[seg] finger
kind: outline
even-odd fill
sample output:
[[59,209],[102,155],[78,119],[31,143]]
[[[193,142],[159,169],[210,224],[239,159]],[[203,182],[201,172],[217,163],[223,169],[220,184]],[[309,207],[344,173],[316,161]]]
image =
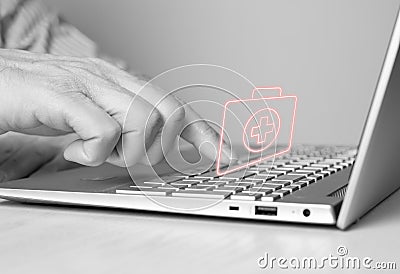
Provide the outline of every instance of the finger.
[[[140,99],[132,101],[130,107],[123,125],[123,134],[121,139],[117,146],[117,150],[116,157],[111,157],[110,162],[120,166],[124,165],[130,167],[137,163],[145,154],[148,147],[152,145],[156,136],[160,130],[163,124],[160,113],[155,109],[146,105],[141,103]],[[120,161],[122,155],[123,163],[120,163]]]
[[0,173],[4,174],[3,182],[13,180],[24,178],[28,176],[36,170],[43,164],[47,162],[52,158],[53,154],[50,149],[41,151],[40,153],[28,147],[23,147],[10,157],[4,162],[0,166]]
[[[163,159],[165,154],[171,149],[182,129],[185,117],[185,110],[180,103],[172,96],[166,96],[165,92],[158,88],[150,85],[140,91],[139,95],[151,104],[160,112],[164,123],[161,134],[157,137],[152,145],[148,148],[147,153],[149,164],[154,165]],[[134,83],[130,83],[130,79],[124,79],[124,85],[128,86],[128,88],[133,88]]]
[[184,124],[177,123],[176,117],[179,116],[184,115],[182,110],[184,106],[179,106],[174,112],[181,112],[177,114],[172,113],[166,121],[165,121],[161,131],[159,131],[155,138],[151,147],[147,150],[146,157],[139,161],[143,164],[154,165],[161,161],[175,143],[175,139],[176,140]]
[[160,112],[164,121],[163,130],[162,145],[160,141],[156,142],[148,149],[147,154],[152,158],[151,162],[156,162],[162,159],[164,154],[172,147],[180,131],[181,131],[185,116],[185,110],[175,97],[167,95],[165,91],[158,87],[150,84],[133,76],[128,73],[100,60],[96,60],[101,66],[110,71],[110,76],[114,81],[127,90],[137,94],[148,102],[156,109]]
[[[106,111],[118,124],[121,128],[122,138],[119,139],[117,144],[107,161],[115,165],[122,166],[128,165],[129,166],[136,164],[143,156],[146,152],[146,149],[151,146],[162,125],[162,118],[158,110],[141,97],[136,95],[120,86],[96,75],[85,69],[78,69],[79,74],[85,78],[85,86],[88,87],[87,92],[93,102]],[[123,152],[122,139],[124,142],[125,156]]]
[[27,128],[15,129],[14,131],[28,135],[45,136],[56,136],[65,135],[67,131],[51,128],[45,125],[39,125],[39,126],[32,128]]
[[[186,117],[188,125],[183,131],[181,135],[182,138],[190,143],[208,158],[212,159],[216,159],[216,154],[219,149],[220,137],[219,133],[213,128],[203,119],[187,104],[185,105],[186,111]],[[237,155],[233,151],[228,143],[224,139],[222,143],[221,154],[221,162],[225,163],[229,163],[238,159]],[[204,146],[202,145],[208,143],[212,146]]]
[[81,165],[72,162],[66,161],[62,155],[57,155],[57,156],[39,168],[34,172],[30,175],[30,177],[34,177],[41,176],[46,174],[53,173],[60,171],[71,169],[75,168],[82,167]]
[[[74,97],[69,94],[67,96],[59,96],[59,108],[55,114],[51,115],[52,119],[52,123],[58,124],[63,123],[70,128],[78,135],[80,139],[74,141],[65,148],[64,155],[65,159],[81,164],[89,166],[96,166],[102,164],[112,152],[120,137],[121,131],[119,124],[102,109],[91,101],[90,99],[77,92]],[[38,116],[47,117],[50,115],[42,113]],[[45,121],[44,124],[48,125],[49,121]]]

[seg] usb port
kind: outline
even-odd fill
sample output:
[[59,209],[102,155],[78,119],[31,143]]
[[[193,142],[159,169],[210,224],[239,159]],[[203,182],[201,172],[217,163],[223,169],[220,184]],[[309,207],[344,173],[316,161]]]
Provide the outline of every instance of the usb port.
[[238,211],[239,210],[239,206],[229,206],[229,210]]
[[255,215],[262,215],[273,216],[277,216],[277,207],[261,206],[255,206]]

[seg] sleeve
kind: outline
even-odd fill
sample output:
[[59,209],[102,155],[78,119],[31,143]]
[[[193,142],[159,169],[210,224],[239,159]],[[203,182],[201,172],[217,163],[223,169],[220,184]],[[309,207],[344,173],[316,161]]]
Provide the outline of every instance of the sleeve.
[[1,36],[0,43],[1,48],[26,50],[34,52],[47,53],[66,56],[89,57],[99,57],[108,60],[122,68],[127,68],[124,62],[108,57],[99,53],[97,45],[90,39],[73,26],[61,18],[58,14],[47,7],[44,3],[39,0],[0,0],[0,32]]

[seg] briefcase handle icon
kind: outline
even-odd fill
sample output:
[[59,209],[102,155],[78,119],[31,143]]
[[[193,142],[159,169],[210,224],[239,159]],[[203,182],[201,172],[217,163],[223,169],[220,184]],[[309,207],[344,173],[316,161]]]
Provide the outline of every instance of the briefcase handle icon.
[[[281,97],[282,95],[282,88],[280,87],[255,87],[252,91],[252,99],[268,98],[273,97]],[[268,93],[268,97],[267,95]]]

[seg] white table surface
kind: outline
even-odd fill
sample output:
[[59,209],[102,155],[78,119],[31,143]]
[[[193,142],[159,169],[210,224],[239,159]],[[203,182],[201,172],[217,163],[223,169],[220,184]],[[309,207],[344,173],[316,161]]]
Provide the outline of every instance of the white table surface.
[[[332,227],[260,222],[215,218],[210,218],[116,210],[23,204],[0,200],[0,273],[176,273],[271,273],[270,269],[260,269],[256,260],[267,252],[270,256],[303,257],[308,256],[322,257],[336,254],[337,247],[343,245],[349,250],[349,256],[370,257],[377,261],[395,261],[400,268],[400,238],[398,234],[400,230],[400,192],[397,192],[376,208],[349,230],[344,232]],[[324,273],[339,271],[326,268]],[[393,269],[385,273],[397,273]],[[381,272],[369,270],[368,273]],[[296,273],[304,272],[296,269]],[[277,272],[275,267],[273,273]]]

